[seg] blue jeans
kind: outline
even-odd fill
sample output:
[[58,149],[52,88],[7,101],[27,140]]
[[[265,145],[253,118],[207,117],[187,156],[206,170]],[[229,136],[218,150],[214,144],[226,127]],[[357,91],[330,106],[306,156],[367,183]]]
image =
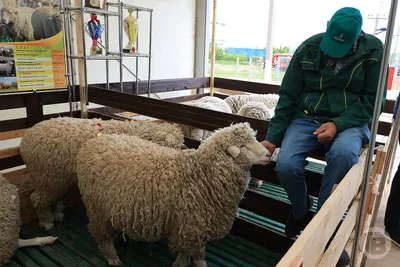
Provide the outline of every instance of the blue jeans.
[[321,145],[318,141],[317,136],[313,136],[313,132],[320,127],[321,123],[312,120],[302,119],[295,119],[290,124],[284,136],[280,151],[278,155],[277,162],[275,169],[281,184],[287,193],[292,206],[292,214],[295,219],[301,219],[306,215],[309,209],[308,204],[308,193],[305,180],[306,176],[305,165],[306,167],[306,159],[310,153],[316,150],[322,146],[325,146],[327,166],[326,166],[319,193],[317,211],[321,208],[330,195],[334,185],[340,182],[354,164],[358,163],[358,157],[361,147],[365,145],[369,142],[370,132],[367,125],[348,129],[338,134],[332,143],[328,145]]

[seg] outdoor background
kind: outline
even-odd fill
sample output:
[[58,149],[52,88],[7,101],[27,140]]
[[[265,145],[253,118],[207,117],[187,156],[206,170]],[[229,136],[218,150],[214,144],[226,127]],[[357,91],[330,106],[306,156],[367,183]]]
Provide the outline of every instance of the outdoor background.
[[[269,8],[269,1],[259,0],[246,0],[246,7],[236,8],[244,3],[239,0],[218,0],[217,12],[216,40],[217,46],[216,55],[215,76],[220,77],[261,82],[266,82],[264,69],[266,50]],[[325,31],[327,23],[336,10],[343,7],[354,7],[360,9],[363,17],[363,29],[366,33],[373,34],[384,42],[386,35],[385,29],[389,12],[390,1],[362,0],[338,0],[334,2],[311,0],[300,1],[280,0],[275,0],[272,39],[273,55],[288,54],[281,57],[280,68],[277,59],[273,60],[270,83],[279,85],[284,77],[285,71],[290,60],[287,55],[292,55],[301,42],[313,35]],[[400,90],[400,76],[397,76],[400,63],[400,55],[398,45],[398,41],[400,34],[400,20],[396,18],[395,29],[391,50],[390,65],[396,69],[391,90],[395,91]],[[210,44],[208,58],[208,75],[210,75],[211,57],[211,46]],[[212,27],[212,6],[211,4],[209,22]],[[212,32],[210,27],[208,43],[211,44]],[[390,92],[390,96],[396,94],[399,92]],[[396,12],[400,13],[400,9]]]

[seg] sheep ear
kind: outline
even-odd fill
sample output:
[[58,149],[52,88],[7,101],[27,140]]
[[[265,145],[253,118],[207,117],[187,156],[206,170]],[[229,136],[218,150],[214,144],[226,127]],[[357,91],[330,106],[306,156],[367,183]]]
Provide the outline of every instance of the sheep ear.
[[236,158],[240,153],[240,148],[236,146],[229,146],[227,150],[230,155],[234,158]]

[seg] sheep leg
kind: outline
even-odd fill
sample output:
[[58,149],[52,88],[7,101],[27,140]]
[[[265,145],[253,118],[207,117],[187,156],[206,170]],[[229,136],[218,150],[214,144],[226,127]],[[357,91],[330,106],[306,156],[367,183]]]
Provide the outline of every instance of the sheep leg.
[[52,245],[58,238],[59,237],[48,236],[46,237],[40,237],[29,239],[19,239],[18,242],[18,248],[29,247],[33,246],[37,246]]
[[179,252],[175,261],[172,266],[173,267],[187,267],[189,265],[190,261],[190,257],[186,253],[180,252]]
[[48,201],[47,197],[43,196],[37,188],[36,191],[31,194],[30,198],[33,208],[34,208],[36,213],[39,220],[39,226],[43,228],[47,231],[53,228],[54,226],[54,219],[53,215],[51,211],[51,206]]
[[208,266],[205,260],[206,253],[205,250],[205,246],[204,246],[200,248],[198,252],[193,255],[193,259],[195,266],[196,267],[206,267]]
[[107,260],[110,266],[118,266],[122,264],[117,254],[114,243],[115,237],[114,233],[110,222],[107,222],[100,216],[96,214],[89,209],[87,209],[87,214],[89,218],[88,230],[95,239],[97,244],[98,249]]
[[63,210],[65,210],[65,207],[62,201],[58,201],[56,205],[55,210],[53,213],[53,217],[55,222],[63,222],[64,217]]

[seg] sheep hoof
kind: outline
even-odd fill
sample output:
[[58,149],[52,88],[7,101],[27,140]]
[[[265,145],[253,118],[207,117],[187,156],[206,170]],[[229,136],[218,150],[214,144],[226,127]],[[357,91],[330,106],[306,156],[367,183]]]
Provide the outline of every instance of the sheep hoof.
[[108,263],[110,266],[118,266],[122,264],[122,263],[119,258],[115,258],[117,259],[112,259],[110,260],[109,258]]
[[54,243],[58,238],[59,237],[50,236],[46,237],[40,238],[39,245],[42,246],[46,245],[50,245],[54,244]]
[[53,213],[54,221],[57,222],[63,222],[64,218],[64,214],[61,212],[55,212]]
[[54,227],[54,223],[52,222],[40,222],[39,225],[39,227],[44,228],[45,231],[49,231],[50,230]]
[[194,260],[195,267],[208,267],[208,266],[205,260]]

